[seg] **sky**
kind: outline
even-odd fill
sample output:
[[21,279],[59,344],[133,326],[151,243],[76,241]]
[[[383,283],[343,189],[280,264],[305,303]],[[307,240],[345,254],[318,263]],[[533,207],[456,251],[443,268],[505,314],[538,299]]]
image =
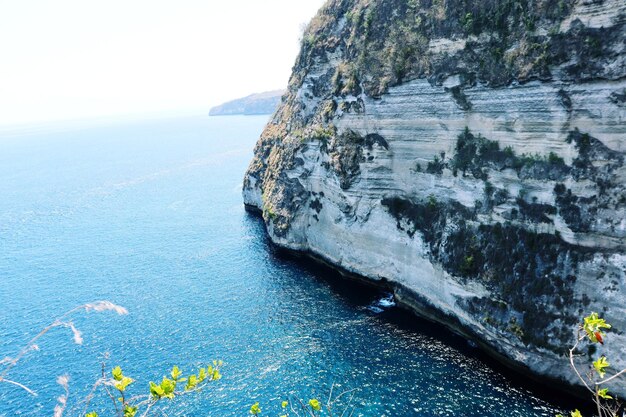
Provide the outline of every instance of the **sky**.
[[298,50],[302,27],[312,18],[325,0],[0,0],[0,125],[8,125],[57,120],[72,120],[110,116],[175,111],[208,111],[210,107],[248,94],[286,87]]

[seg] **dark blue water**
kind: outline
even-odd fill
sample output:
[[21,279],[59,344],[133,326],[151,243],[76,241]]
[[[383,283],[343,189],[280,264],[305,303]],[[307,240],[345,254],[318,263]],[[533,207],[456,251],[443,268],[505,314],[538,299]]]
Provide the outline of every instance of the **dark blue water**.
[[[89,127],[0,133],[0,358],[11,355],[57,315],[82,303],[103,299],[125,306],[131,314],[94,313],[74,315],[75,324],[84,334],[84,345],[74,345],[68,329],[55,329],[39,342],[40,351],[32,352],[7,375],[39,392],[36,399],[6,384],[0,384],[0,416],[52,414],[56,396],[62,393],[54,378],[67,372],[71,378],[71,403],[85,396],[92,382],[98,377],[103,352],[110,352],[109,366],[119,365],[138,382],[130,389],[134,393],[146,393],[148,380],[158,380],[174,363],[186,370],[221,358],[224,378],[199,394],[185,397],[166,407],[167,415],[214,416],[246,416],[251,403],[260,402],[265,415],[278,415],[280,401],[290,392],[305,398],[326,396],[331,383],[341,383],[341,389],[357,388],[354,404],[359,405],[355,416],[554,416],[555,408],[492,368],[465,343],[392,307],[381,313],[371,307],[384,295],[339,280],[330,272],[275,253],[266,240],[262,222],[244,211],[240,194],[242,178],[266,119],[262,117],[209,118],[203,116],[156,121],[139,121]],[[103,416],[106,404],[102,395],[95,399],[95,407]]]

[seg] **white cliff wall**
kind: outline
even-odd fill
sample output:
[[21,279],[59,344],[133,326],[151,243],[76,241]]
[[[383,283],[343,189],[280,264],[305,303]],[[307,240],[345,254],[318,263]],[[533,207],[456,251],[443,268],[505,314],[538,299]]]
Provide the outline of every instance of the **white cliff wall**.
[[[344,59],[335,49],[314,57],[288,101],[269,124],[244,183],[244,202],[263,211],[272,240],[280,246],[317,255],[336,266],[361,276],[394,284],[400,298],[420,312],[474,337],[496,354],[538,375],[575,382],[566,360],[552,347],[573,340],[575,328],[567,319],[598,310],[618,329],[626,329],[626,168],[623,163],[626,150],[626,73],[623,49],[603,69],[609,76],[574,82],[563,74],[569,62],[550,67],[551,79],[516,82],[494,88],[480,82],[467,83],[463,75],[453,74],[436,80],[420,78],[388,88],[385,93],[373,98],[362,89],[355,94],[323,95],[318,91]],[[527,301],[555,317],[549,326],[537,330],[543,338],[554,338],[553,346],[535,343],[528,333],[533,328],[522,324],[525,312],[518,299],[525,294],[510,295],[497,284],[501,270],[475,267],[465,276],[450,266],[443,249],[460,229],[480,231],[479,248],[494,225],[505,225],[505,231],[554,239],[551,249],[567,253],[549,273],[562,279],[544,295],[534,292]],[[466,131],[496,143],[516,158],[533,157],[521,168],[487,161],[480,177],[456,170],[459,136]],[[575,22],[594,27],[625,24],[626,4],[620,1],[578,2],[559,27],[564,32]],[[415,224],[419,218],[391,209],[383,200],[395,199],[415,210],[436,206],[437,224]],[[609,354],[616,366],[626,367],[626,335],[612,332]],[[430,39],[430,54],[453,53],[465,48],[465,39]],[[330,126],[330,133],[312,133],[306,130],[315,125]],[[562,296],[552,294],[555,287],[568,286]],[[532,275],[505,278],[518,281],[533,280]],[[300,130],[294,131],[290,124],[308,120]],[[435,241],[426,228],[438,228]],[[347,22],[340,19],[335,30],[341,31]],[[441,166],[430,171],[429,165],[438,160]],[[626,395],[626,387],[613,388]],[[553,156],[555,167],[546,161]],[[501,198],[492,200],[494,190]],[[321,112],[327,121],[320,122]]]

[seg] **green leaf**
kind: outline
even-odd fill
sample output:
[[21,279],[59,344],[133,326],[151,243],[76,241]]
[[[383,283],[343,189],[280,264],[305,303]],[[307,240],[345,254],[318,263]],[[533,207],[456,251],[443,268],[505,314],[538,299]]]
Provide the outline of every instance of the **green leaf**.
[[584,318],[583,329],[589,339],[592,343],[597,343],[602,341],[597,338],[598,333],[602,339],[606,335],[601,329],[610,329],[611,325],[607,323],[604,319],[600,318],[597,313],[593,312],[590,315]]
[[119,390],[121,392],[125,391],[128,385],[135,381],[130,377],[122,376],[122,378],[114,383],[115,388]]
[[99,417],[97,412],[93,411],[95,412],[90,412],[86,414],[85,413],[85,417]]
[[121,381],[123,377],[123,374],[120,366],[116,366],[118,367],[113,368],[112,373],[113,379],[117,381]]
[[601,356],[599,359],[593,362],[593,367],[598,374],[600,378],[604,378],[605,374],[606,374],[606,370],[610,365],[608,361],[605,356]]
[[176,382],[172,380],[165,377],[163,377],[163,379],[160,385],[162,390],[163,390],[163,397],[171,399],[174,398],[175,394],[174,393],[176,385]]
[[608,394],[608,388],[603,388],[605,389],[599,389],[598,392],[598,396],[604,399],[613,399],[613,397],[609,395]]
[[286,408],[288,405],[288,401],[283,401],[281,404],[282,408]]
[[221,379],[222,376],[219,371],[220,370],[214,369],[211,379],[213,380],[217,380]]
[[199,369],[198,378],[198,382],[202,382],[206,379],[207,375],[205,368],[201,368]]
[[123,416],[126,417],[135,417],[136,414],[138,409],[137,407],[134,407],[126,405],[124,408],[123,412]]
[[257,401],[256,403],[252,405],[249,412],[251,413],[249,414],[255,415],[255,416],[261,413],[261,408],[260,410],[259,404]]
[[172,379],[176,381],[176,379],[177,381],[182,374],[182,373],[178,367],[179,366],[175,366],[172,368],[171,375]]
[[575,410],[570,413],[571,417],[582,417],[582,415],[578,409]]
[[196,375],[190,375],[188,378],[187,384],[186,386],[186,390],[190,390],[196,387],[198,383],[198,381]]
[[165,394],[165,393],[162,387],[151,381],[150,384],[150,392],[152,396],[156,399],[158,399],[162,398]]
[[316,399],[310,399],[309,402],[309,404],[314,411],[319,411],[321,410],[321,406],[320,402]]

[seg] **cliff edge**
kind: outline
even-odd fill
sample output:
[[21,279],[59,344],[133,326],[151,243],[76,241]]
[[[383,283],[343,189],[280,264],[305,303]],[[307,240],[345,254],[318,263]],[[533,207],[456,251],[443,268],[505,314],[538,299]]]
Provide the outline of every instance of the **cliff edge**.
[[[576,383],[564,354],[573,341],[576,323],[590,311],[599,311],[614,327],[607,350],[584,352],[591,358],[606,352],[615,366],[626,367],[626,137],[626,3],[622,0],[480,0],[329,0],[309,25],[285,97],[255,146],[255,154],[244,180],[244,203],[261,211],[271,238],[279,246],[312,254],[342,269],[391,286],[399,300],[416,311],[473,338],[503,362],[532,375]],[[624,397],[624,383],[612,387]]]

